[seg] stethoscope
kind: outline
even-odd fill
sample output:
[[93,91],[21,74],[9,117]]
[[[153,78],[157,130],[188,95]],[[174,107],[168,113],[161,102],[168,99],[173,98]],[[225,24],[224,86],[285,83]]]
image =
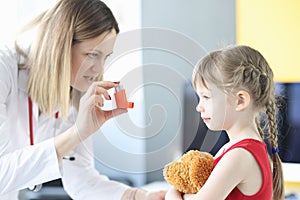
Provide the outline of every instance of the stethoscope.
[[[34,139],[33,122],[33,110],[32,101],[30,97],[28,97],[28,101],[29,125],[30,142],[30,145],[34,145]],[[41,190],[42,186],[42,184],[37,184],[39,185],[33,185],[35,186],[28,187],[28,189],[34,192],[37,192]],[[68,159],[66,160],[74,161],[75,159],[75,157],[71,156],[69,157],[63,157],[63,159]],[[59,116],[59,112],[56,112],[55,115],[55,123],[56,123]],[[55,128],[56,130],[56,126],[55,124]]]

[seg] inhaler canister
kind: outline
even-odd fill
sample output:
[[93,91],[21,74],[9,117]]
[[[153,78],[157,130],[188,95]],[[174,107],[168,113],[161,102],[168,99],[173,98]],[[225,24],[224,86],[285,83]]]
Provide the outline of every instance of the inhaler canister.
[[116,103],[117,108],[125,108],[125,109],[129,108],[133,108],[134,106],[134,102],[128,102],[127,99],[125,91],[122,85],[117,85],[119,86],[115,87],[115,95],[114,93],[115,97]]

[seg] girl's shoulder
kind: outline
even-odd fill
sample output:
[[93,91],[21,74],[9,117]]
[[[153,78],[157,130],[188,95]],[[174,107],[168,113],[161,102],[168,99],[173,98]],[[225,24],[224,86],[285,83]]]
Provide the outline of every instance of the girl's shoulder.
[[233,155],[237,157],[240,155],[242,160],[247,159],[250,157],[256,156],[254,155],[260,152],[266,148],[266,147],[265,143],[259,140],[251,138],[246,138],[248,139],[243,139],[234,143],[226,143],[219,151],[216,155],[215,158],[215,164],[217,164],[220,159],[226,155],[226,157]]
[[240,141],[229,143],[231,142],[226,143],[222,148],[223,149],[223,153],[226,152],[230,151],[230,150],[238,148],[242,148],[249,149],[259,147],[265,147],[265,143],[262,141],[258,139],[250,138],[245,138],[245,139],[238,140]]

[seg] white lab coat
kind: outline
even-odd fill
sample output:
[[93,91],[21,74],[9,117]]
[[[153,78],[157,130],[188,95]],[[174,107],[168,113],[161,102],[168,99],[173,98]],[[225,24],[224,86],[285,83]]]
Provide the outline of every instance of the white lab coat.
[[0,97],[0,200],[10,199],[9,200],[17,199],[18,191],[27,187],[59,178],[62,178],[64,188],[71,197],[76,200],[86,199],[90,200],[95,199],[120,199],[125,190],[129,188],[126,185],[108,180],[106,176],[100,175],[94,167],[92,144],[91,138],[78,145],[70,154],[75,157],[75,161],[66,160],[58,161],[55,150],[53,136],[58,134],[67,129],[75,121],[76,111],[71,109],[67,124],[61,120],[38,114],[38,106],[33,101],[33,113],[34,145],[30,147],[29,140],[28,96],[26,92],[27,74],[27,70],[18,70],[19,55],[11,48],[5,47],[0,49],[0,86],[1,90]]

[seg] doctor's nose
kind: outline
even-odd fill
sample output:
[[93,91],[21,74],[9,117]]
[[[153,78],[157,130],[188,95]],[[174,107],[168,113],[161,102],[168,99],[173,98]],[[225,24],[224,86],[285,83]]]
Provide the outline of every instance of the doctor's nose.
[[96,62],[98,63],[95,62],[92,68],[93,72],[98,72],[96,73],[103,74],[104,72],[104,63],[102,62]]

